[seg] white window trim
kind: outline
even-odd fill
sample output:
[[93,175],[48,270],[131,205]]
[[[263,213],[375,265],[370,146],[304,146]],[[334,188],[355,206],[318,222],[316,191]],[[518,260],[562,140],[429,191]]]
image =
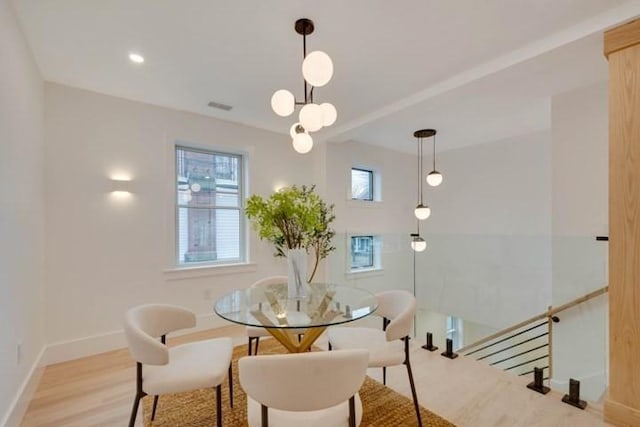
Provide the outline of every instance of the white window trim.
[[384,205],[382,201],[375,201],[377,200],[370,201],[355,199],[348,199],[347,202],[347,206],[351,208],[363,208],[367,209],[372,208],[380,208]]
[[234,264],[225,264],[190,266],[179,267],[167,269],[164,272],[165,279],[171,281],[215,276],[235,274],[250,273],[257,271],[257,264],[253,263],[238,263]]
[[179,264],[177,254],[177,218],[176,199],[177,189],[175,152],[177,146],[202,150],[233,154],[242,156],[242,173],[243,185],[241,197],[243,211],[249,191],[249,178],[250,152],[232,147],[213,144],[194,143],[178,137],[167,137],[165,144],[165,161],[167,173],[166,190],[166,204],[167,208],[166,215],[166,246],[165,264],[167,268],[162,272],[166,280],[176,280],[256,271],[256,264],[251,262],[250,251],[250,241],[249,224],[245,217],[241,215],[240,233],[241,237],[241,246],[240,250],[244,257],[241,261],[233,263],[224,261],[216,263]]
[[346,280],[352,280],[380,276],[384,276],[384,268],[377,268],[373,267],[373,268],[353,270],[347,272],[345,275]]

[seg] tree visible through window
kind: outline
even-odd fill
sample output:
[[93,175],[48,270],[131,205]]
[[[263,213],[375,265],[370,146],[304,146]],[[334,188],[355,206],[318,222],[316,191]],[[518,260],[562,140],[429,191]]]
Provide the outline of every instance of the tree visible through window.
[[364,169],[352,168],[351,173],[351,179],[352,199],[372,201],[374,199],[373,176],[373,171]]
[[177,259],[179,264],[227,262],[243,262],[243,231],[242,155],[224,153],[176,146],[176,157],[177,188],[176,195],[176,215]]

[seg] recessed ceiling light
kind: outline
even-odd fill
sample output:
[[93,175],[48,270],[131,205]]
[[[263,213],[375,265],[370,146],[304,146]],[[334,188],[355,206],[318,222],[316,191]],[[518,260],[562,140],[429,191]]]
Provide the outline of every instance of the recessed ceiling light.
[[129,59],[133,62],[139,64],[143,63],[145,59],[144,58],[143,56],[137,53],[130,53],[129,55]]

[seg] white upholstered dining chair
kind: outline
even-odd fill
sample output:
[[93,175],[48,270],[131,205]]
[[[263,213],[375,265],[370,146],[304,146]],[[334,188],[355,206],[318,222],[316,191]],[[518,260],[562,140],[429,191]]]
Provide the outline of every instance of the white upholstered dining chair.
[[386,367],[405,365],[407,370],[419,427],[423,426],[410,362],[409,337],[412,332],[416,306],[416,298],[410,293],[403,290],[391,290],[376,294],[378,305],[375,314],[383,318],[383,328],[379,329],[364,327],[333,327],[328,330],[329,350],[337,350],[363,348],[369,351],[368,367],[383,367],[383,383],[386,383]]
[[239,381],[247,396],[248,427],[344,427],[355,427],[360,424],[362,417],[362,406],[358,392],[365,379],[369,356],[365,349],[303,353],[246,357],[239,360]]
[[230,406],[233,406],[233,396],[231,363],[233,347],[231,338],[221,338],[205,340],[176,346],[169,349],[166,345],[166,334],[177,330],[194,327],[197,321],[193,312],[181,307],[164,304],[150,304],[134,307],[126,313],[124,329],[130,352],[136,362],[136,395],[128,427],[134,427],[140,401],[145,395],[153,395],[154,399],[151,420],[155,418],[159,395],[206,388],[216,388],[217,425],[222,427],[221,385],[227,375],[229,379]]

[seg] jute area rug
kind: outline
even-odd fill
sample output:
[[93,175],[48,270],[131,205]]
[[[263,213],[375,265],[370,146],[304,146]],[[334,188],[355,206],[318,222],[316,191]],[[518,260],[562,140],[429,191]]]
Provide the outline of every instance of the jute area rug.
[[[150,421],[153,397],[149,396],[143,399],[143,414],[145,427],[205,427],[215,426],[215,390],[211,389],[160,396],[155,421]],[[361,427],[382,427],[417,426],[417,420],[412,400],[396,392],[371,378],[367,377],[360,391],[363,408],[363,416]],[[237,360],[247,354],[247,344],[235,347],[233,355],[234,407],[229,407],[228,383],[226,379],[222,386],[223,393],[222,400],[223,426],[228,427],[248,427],[247,418],[246,396],[239,383],[238,376]],[[423,427],[456,427],[452,423],[428,410],[421,407]],[[276,340],[270,339],[260,343],[259,354],[274,354],[287,352]]]

